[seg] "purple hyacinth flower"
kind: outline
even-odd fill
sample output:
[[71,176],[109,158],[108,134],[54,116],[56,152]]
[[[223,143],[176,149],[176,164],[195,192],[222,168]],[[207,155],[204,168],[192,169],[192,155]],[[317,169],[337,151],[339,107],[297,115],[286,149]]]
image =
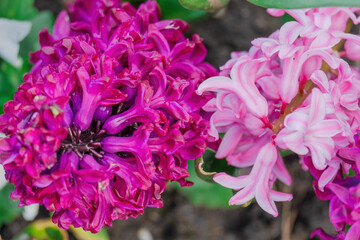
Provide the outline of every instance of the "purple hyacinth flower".
[[212,95],[198,96],[195,92],[199,84],[209,77],[217,75],[217,71],[204,61],[206,50],[200,37],[195,34],[190,40],[183,36],[188,27],[185,22],[178,20],[159,20],[159,9],[155,1],[148,1],[136,9],[126,2],[122,3],[118,0],[78,0],[69,7],[69,12],[61,12],[55,24],[52,36],[44,29],[40,34],[41,49],[30,56],[34,66],[30,73],[26,75],[13,100],[8,102],[0,119],[0,129],[6,136],[0,139],[0,161],[6,172],[6,177],[16,188],[10,197],[20,200],[21,206],[37,203],[42,204],[50,211],[54,211],[53,221],[64,229],[72,225],[97,233],[104,225],[111,226],[113,220],[134,217],[142,213],[146,207],[162,207],[161,195],[168,181],[177,181],[184,187],[192,184],[184,179],[190,176],[187,170],[187,160],[197,158],[205,151],[208,128],[208,119],[204,117],[202,108]]

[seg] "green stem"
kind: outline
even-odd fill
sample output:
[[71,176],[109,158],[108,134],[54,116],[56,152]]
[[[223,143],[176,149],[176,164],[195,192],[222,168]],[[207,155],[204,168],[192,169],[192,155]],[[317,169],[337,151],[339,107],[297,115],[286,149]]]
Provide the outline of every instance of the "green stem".
[[321,7],[334,6],[360,7],[360,0],[247,0],[250,2],[256,5],[257,5],[268,8],[290,9],[311,8]]
[[200,10],[215,11],[224,7],[228,4],[229,0],[179,0],[180,3],[186,8],[196,10]]

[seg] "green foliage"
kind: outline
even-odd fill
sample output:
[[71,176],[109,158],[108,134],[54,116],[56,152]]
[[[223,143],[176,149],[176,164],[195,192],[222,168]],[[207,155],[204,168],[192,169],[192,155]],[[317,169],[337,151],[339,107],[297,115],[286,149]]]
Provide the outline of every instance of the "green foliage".
[[350,229],[352,225],[346,224],[345,231],[346,232]]
[[51,12],[45,11],[38,13],[37,9],[33,6],[34,4],[34,0],[0,0],[0,18],[6,18],[10,19],[32,21],[32,27],[30,32],[28,36],[21,42],[20,51],[20,56],[27,60],[29,53],[38,49],[39,48],[38,39],[38,34],[43,28],[52,29],[54,21],[54,17]]
[[20,55],[24,60],[24,64],[25,66],[24,71],[27,72],[31,69],[31,65],[28,61],[30,52],[33,52],[40,48],[39,44],[39,40],[38,36],[40,31],[45,28],[49,29],[49,32],[52,28],[54,23],[54,17],[51,12],[47,11],[43,11],[38,14],[32,19],[31,18],[32,25],[31,30],[29,34],[20,44]]
[[20,20],[29,20],[33,18],[36,15],[37,11],[33,6],[33,0],[0,0],[0,18],[6,18]]
[[198,19],[205,18],[207,15],[207,11],[185,9],[178,1],[179,0],[156,0],[159,5],[161,10],[163,20],[164,19],[181,19],[187,21],[193,21]]
[[27,239],[46,240],[68,240],[68,235],[66,231],[57,227],[50,219],[42,219],[34,222],[27,227],[24,231],[17,239]]
[[78,240],[108,240],[110,239],[108,233],[105,228],[101,229],[98,233],[92,233],[88,231],[85,231],[81,228],[75,228],[72,226],[70,226],[70,230],[76,238]]
[[[190,10],[183,7],[179,2],[179,0],[156,0],[161,10],[161,18],[164,19],[181,19],[185,21],[189,22],[204,18],[206,17],[208,12],[203,10]],[[128,2],[129,2],[134,6],[139,6],[140,4],[145,2],[147,0],[124,0]]]
[[349,172],[348,174],[344,173],[343,172],[343,176],[344,178],[348,177],[352,177],[356,176],[356,172],[351,168],[350,167]]
[[16,68],[4,61],[0,61],[0,114],[3,114],[3,105],[12,98],[19,84],[22,82],[24,74],[30,71],[31,65],[28,60],[30,52],[33,52],[39,49],[39,43],[38,34],[43,28],[52,29],[54,18],[50,12],[46,11],[38,13],[37,9],[33,6],[34,0],[0,0],[0,18],[5,18],[30,21],[32,22],[32,27],[29,34],[20,44],[20,49],[19,54],[23,61],[23,66],[19,68]]
[[4,61],[0,61],[0,103],[1,105],[0,114],[3,113],[3,105],[13,97],[15,91],[22,80],[23,73],[22,69],[18,69],[14,67],[8,63]]
[[285,23],[291,21],[296,21],[292,16],[286,13],[287,14],[284,14],[281,18],[282,22]]
[[229,0],[179,0],[180,3],[186,8],[196,10],[200,10],[215,11],[224,7],[228,4]]
[[224,172],[230,175],[233,175],[235,170],[235,167],[228,165],[226,159],[216,159],[215,156],[216,152],[208,148],[202,156],[203,160],[204,159],[203,169],[207,172]]
[[250,2],[257,5],[268,8],[290,9],[311,8],[319,7],[332,6],[343,6],[356,7],[360,7],[360,0],[307,0],[247,0]]
[[195,160],[195,171],[198,177],[201,179],[210,183],[214,183],[213,178],[214,175],[219,172],[224,172],[230,175],[234,175],[235,168],[232,166],[228,165],[226,160],[224,159],[216,159],[215,156],[216,152],[211,149],[208,148],[202,156]]
[[45,231],[48,237],[48,239],[55,240],[64,240],[64,238],[59,230],[60,229],[58,229],[54,227],[47,227],[46,226]]
[[289,156],[293,154],[295,154],[290,150],[281,150],[283,151],[279,151],[281,156],[284,157]]
[[15,218],[19,216],[23,210],[23,208],[18,207],[19,201],[14,201],[9,198],[10,193],[14,190],[14,189],[13,185],[9,184],[8,183],[5,187],[0,190],[0,228],[3,224],[7,223],[12,222]]

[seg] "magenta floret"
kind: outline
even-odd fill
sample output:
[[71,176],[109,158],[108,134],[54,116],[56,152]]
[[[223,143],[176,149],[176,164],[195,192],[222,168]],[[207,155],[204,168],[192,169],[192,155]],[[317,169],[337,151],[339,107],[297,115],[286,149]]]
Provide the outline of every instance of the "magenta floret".
[[199,35],[193,35],[191,41],[183,35],[189,26],[181,20],[159,20],[159,9],[155,1],[148,1],[136,9],[129,4],[114,0],[78,0],[65,12],[60,13],[51,36],[46,30],[40,33],[41,49],[30,56],[34,66],[31,73],[27,74],[15,95],[14,100],[7,103],[0,121],[0,131],[7,135],[0,140],[0,154],[7,178],[16,188],[10,197],[20,200],[21,206],[37,203],[42,204],[50,211],[54,211],[53,221],[64,229],[72,225],[97,233],[104,225],[111,226],[113,220],[134,217],[143,213],[145,207],[162,207],[161,195],[167,181],[177,181],[183,186],[192,185],[184,179],[189,176],[187,169],[187,160],[199,157],[205,151],[208,126],[208,120],[202,117],[202,108],[211,95],[199,96],[194,92],[203,80],[217,74],[216,70],[204,61],[206,50]]

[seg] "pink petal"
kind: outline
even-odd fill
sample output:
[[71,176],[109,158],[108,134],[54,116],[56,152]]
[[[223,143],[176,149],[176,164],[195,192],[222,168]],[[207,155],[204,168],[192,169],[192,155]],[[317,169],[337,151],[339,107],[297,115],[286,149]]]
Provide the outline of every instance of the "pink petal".
[[323,71],[319,70],[316,70],[310,77],[310,78],[318,87],[322,92],[329,92],[329,81],[326,75]]
[[289,149],[294,152],[301,155],[304,155],[308,153],[308,149],[305,146],[305,145],[303,141],[303,135],[301,132],[295,131],[291,131],[286,129],[282,129],[284,130],[281,130],[277,136],[276,135],[275,141],[277,145],[278,146],[283,149]]
[[263,147],[260,151],[257,158],[254,166],[251,172],[252,178],[253,176],[253,181],[256,181],[255,193],[255,197],[258,204],[262,208],[267,212],[274,216],[274,217],[278,215],[275,204],[274,203],[270,196],[269,182],[270,176],[272,172],[272,169],[276,162],[278,153],[276,148],[273,143],[270,142]]
[[330,120],[325,120],[318,122],[315,124],[309,127],[307,131],[306,130],[306,135],[310,135],[316,137],[321,137],[328,138],[332,137],[341,132],[342,132],[342,128],[343,129],[338,120],[332,119],[328,119]]
[[340,168],[340,161],[332,160],[332,161],[329,165],[321,175],[318,181],[318,185],[319,189],[323,191],[325,186],[333,180],[338,172]]
[[[290,186],[292,183],[292,179],[288,171],[287,170],[283,161],[283,158],[278,154],[277,160],[274,166],[273,171],[273,172],[276,176],[276,177],[287,185]],[[276,199],[275,201],[277,201]]]
[[315,88],[312,91],[311,98],[310,113],[309,118],[309,122],[311,123],[315,123],[324,119],[325,115],[325,107],[326,105],[325,100],[322,93],[321,93],[319,89]]
[[58,40],[69,36],[70,34],[71,29],[70,26],[70,19],[66,11],[64,10],[61,12],[60,12],[55,22],[53,30],[53,36],[55,40]]
[[340,104],[345,107],[351,111],[355,111],[355,110],[359,109],[359,104],[358,97],[356,95],[352,94],[343,94],[340,98]]
[[237,193],[230,199],[229,204],[230,205],[240,205],[244,204],[253,199],[255,195],[254,188],[253,184],[252,184],[247,185],[247,186]]
[[197,93],[200,95],[207,91],[217,91],[221,90],[233,92],[235,94],[237,94],[236,89],[235,85],[234,87],[234,82],[229,78],[221,76],[215,76],[217,77],[212,77],[201,83],[197,90]]
[[346,236],[344,240],[358,240],[360,235],[360,221],[357,221],[356,223],[352,225],[346,234]]
[[335,38],[333,35],[326,31],[320,31],[322,32],[318,33],[316,37],[313,41],[310,46],[310,48],[328,48],[332,46],[335,46],[340,40],[339,38]]
[[218,149],[216,154],[216,158],[220,158],[218,159],[224,158],[228,155],[232,153],[238,144],[239,140],[240,141],[243,131],[243,130],[241,127],[237,126],[233,126],[228,130],[224,136],[220,145]]
[[259,152],[265,144],[267,144],[269,140],[267,135],[265,135],[261,137],[242,137],[242,138],[239,143],[238,146],[232,154],[227,157],[227,160],[229,164],[236,167],[241,168],[250,167],[248,166],[254,165],[256,159]]
[[246,114],[244,118],[243,116],[243,122],[245,126],[245,127],[249,132],[251,134],[257,136],[261,135],[267,128],[264,127],[264,123],[258,118],[253,115],[249,114]]
[[291,201],[293,197],[292,194],[284,193],[273,190],[270,190],[271,197],[273,201]]
[[220,184],[225,187],[228,188],[237,190],[243,188],[248,185],[251,181],[251,179],[247,176],[243,176],[235,177],[228,175],[225,173],[219,173],[214,176],[213,179],[216,183]]
[[303,133],[306,131],[308,124],[308,116],[306,112],[301,110],[297,110],[290,114],[289,114],[285,117],[284,124],[284,125],[286,129],[298,131]]
[[236,63],[233,67],[230,74],[232,79],[236,82],[237,92],[239,96],[246,105],[248,110],[256,116],[260,118],[267,117],[268,113],[268,105],[266,100],[260,93],[258,89],[255,84],[256,80],[263,76],[259,75],[259,70],[261,66],[262,62],[258,60],[251,60],[253,61],[240,62]]
[[303,29],[303,26],[297,22],[295,21],[291,21],[286,23],[280,28],[279,35],[279,42],[282,44],[286,44],[290,45],[294,43],[294,42],[299,36]]
[[334,153],[334,141],[330,138],[314,138],[306,137],[305,142],[305,144],[310,150],[313,164],[316,169],[321,170],[325,169],[327,165],[327,160],[330,160]]

